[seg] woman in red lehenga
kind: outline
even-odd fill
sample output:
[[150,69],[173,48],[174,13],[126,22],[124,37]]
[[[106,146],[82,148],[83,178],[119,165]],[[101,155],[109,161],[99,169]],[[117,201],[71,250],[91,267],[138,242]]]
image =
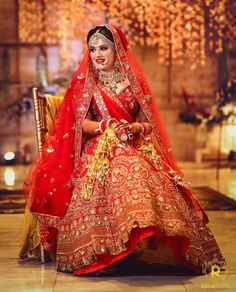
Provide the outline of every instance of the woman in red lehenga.
[[113,264],[130,255],[138,261],[143,262],[147,259],[149,263],[163,263],[163,253],[167,262],[167,254],[171,255],[170,260],[201,273],[210,271],[212,265],[224,266],[225,261],[211,232],[207,227],[208,219],[174,161],[164,129],[161,123],[157,107],[147,82],[138,65],[124,35],[116,26],[104,25],[93,29],[87,34],[88,50],[66,93],[61,109],[49,134],[41,158],[36,159],[25,181],[25,190],[28,208],[39,219],[41,240],[44,249],[56,255],[57,268],[62,271],[71,271],[75,276],[98,271]]

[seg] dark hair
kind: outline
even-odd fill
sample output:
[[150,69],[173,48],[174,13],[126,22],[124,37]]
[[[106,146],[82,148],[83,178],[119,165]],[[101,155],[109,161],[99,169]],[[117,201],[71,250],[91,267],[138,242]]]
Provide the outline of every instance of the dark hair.
[[108,39],[114,43],[114,41],[113,36],[111,32],[107,27],[103,26],[98,26],[94,28],[89,31],[87,37],[87,43],[89,43],[89,41],[92,35],[94,35],[99,29],[99,33],[100,33],[106,37]]

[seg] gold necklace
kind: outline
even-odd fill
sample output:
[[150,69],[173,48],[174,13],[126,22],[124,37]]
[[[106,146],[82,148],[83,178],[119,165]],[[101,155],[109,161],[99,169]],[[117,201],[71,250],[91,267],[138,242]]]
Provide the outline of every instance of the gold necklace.
[[98,78],[100,82],[104,84],[104,85],[108,87],[113,91],[115,92],[118,86],[116,85],[121,82],[122,82],[126,79],[125,75],[121,73],[117,70],[116,72],[115,70],[111,72],[105,72],[99,71],[98,74]]

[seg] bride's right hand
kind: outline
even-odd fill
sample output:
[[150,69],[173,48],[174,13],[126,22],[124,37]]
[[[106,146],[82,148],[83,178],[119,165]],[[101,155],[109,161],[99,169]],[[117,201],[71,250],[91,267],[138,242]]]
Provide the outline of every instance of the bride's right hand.
[[118,137],[123,133],[127,131],[129,126],[129,124],[126,124],[119,122],[115,123],[114,122],[111,126],[112,130],[113,128],[115,132]]

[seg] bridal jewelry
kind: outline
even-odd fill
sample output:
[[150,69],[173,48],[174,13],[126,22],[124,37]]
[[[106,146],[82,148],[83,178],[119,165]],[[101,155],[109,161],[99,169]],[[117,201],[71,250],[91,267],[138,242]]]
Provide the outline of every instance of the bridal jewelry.
[[100,82],[104,84],[104,85],[108,87],[113,91],[115,92],[117,88],[117,84],[124,81],[126,78],[124,74],[120,73],[121,72],[114,70],[116,71],[108,72],[109,73],[100,71],[98,73],[98,78]]
[[119,121],[123,124],[128,124],[128,121],[124,120],[126,119],[122,119]]
[[120,139],[122,142],[126,142],[128,139],[128,135],[126,133],[122,133],[120,137]]
[[100,40],[104,41],[107,45],[113,47],[111,48],[115,49],[115,46],[113,42],[107,38],[101,33],[100,34],[100,29],[96,31],[97,32],[93,34],[90,38],[89,42],[89,46],[91,46],[96,45],[99,40]]
[[111,118],[107,120],[105,128],[108,129],[106,128],[110,128],[113,123],[117,123],[117,120],[113,118]]
[[134,137],[132,133],[129,133],[128,135],[128,139],[131,140],[133,140]]

